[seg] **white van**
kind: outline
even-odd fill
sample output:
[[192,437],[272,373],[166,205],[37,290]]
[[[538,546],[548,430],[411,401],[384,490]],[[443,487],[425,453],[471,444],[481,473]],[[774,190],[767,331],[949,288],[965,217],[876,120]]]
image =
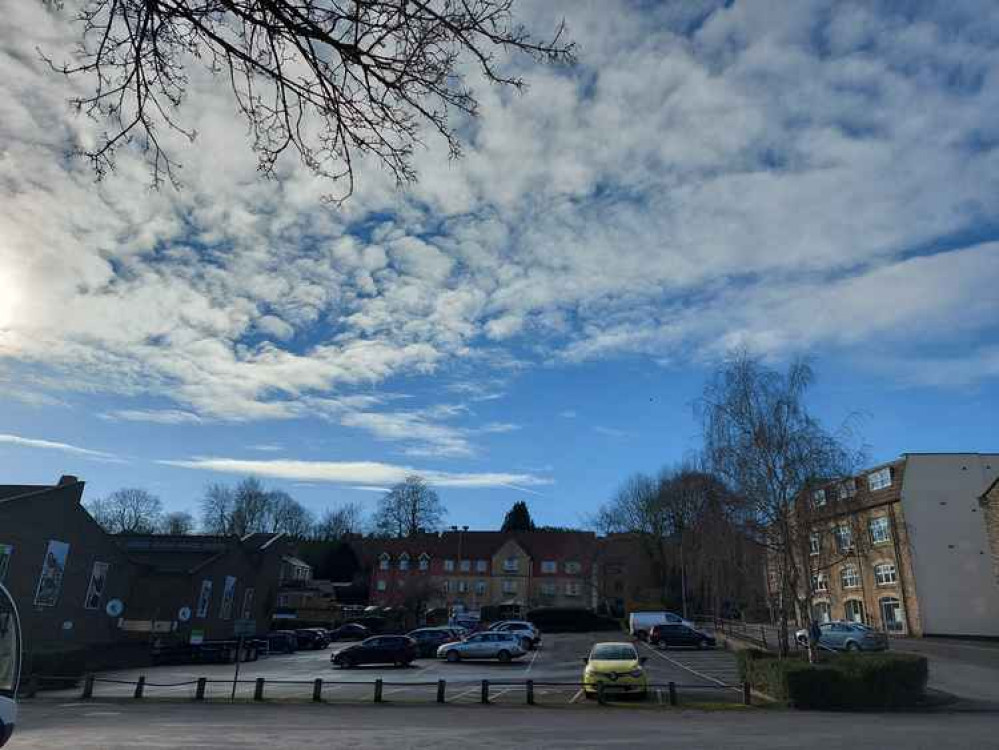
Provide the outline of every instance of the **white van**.
[[635,612],[630,614],[629,619],[629,631],[631,635],[641,639],[646,639],[653,626],[660,624],[685,624],[693,628],[692,623],[687,622],[680,616],[674,613],[663,611],[657,611],[655,612]]

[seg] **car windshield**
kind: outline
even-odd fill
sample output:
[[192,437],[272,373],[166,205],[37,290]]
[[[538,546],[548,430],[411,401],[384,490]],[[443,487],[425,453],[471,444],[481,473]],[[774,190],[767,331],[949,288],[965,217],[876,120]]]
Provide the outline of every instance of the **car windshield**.
[[593,648],[590,655],[590,659],[597,660],[632,661],[637,659],[637,653],[632,646],[625,644],[600,644]]

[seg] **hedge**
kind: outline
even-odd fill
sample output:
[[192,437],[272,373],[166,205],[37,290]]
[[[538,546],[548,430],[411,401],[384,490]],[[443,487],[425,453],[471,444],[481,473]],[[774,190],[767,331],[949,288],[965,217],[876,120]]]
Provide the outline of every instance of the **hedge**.
[[740,676],[758,690],[781,702],[802,709],[850,709],[903,707],[917,704],[924,695],[928,674],[927,658],[918,655],[891,653],[863,654],[836,654],[815,665],[797,657],[779,659],[756,649],[738,653]]
[[550,633],[567,632],[615,631],[622,629],[620,623],[615,619],[599,615],[590,609],[575,607],[544,607],[531,610],[527,614],[526,619],[538,627],[541,631]]

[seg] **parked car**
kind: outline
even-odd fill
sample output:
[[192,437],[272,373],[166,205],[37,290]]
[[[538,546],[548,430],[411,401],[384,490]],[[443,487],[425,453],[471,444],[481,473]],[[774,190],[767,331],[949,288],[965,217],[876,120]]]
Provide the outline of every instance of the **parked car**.
[[446,643],[438,648],[436,656],[453,663],[466,659],[496,659],[501,662],[506,663],[527,653],[523,645],[521,637],[516,634],[490,631],[474,634],[459,642]]
[[415,640],[421,657],[432,657],[436,656],[437,650],[443,644],[455,641],[456,637],[450,629],[439,627],[428,627],[414,630],[407,633],[407,636]]
[[[831,650],[860,651],[874,651],[885,650],[889,647],[887,635],[864,624],[850,621],[835,621],[820,624],[820,638],[818,644],[820,648]],[[803,629],[796,632],[796,638],[802,646],[808,646],[808,631]]]
[[661,611],[635,612],[629,616],[629,631],[631,635],[643,640],[647,638],[653,626],[660,624],[683,624],[693,628],[693,623],[685,620],[679,615],[671,612]]
[[294,653],[298,647],[298,639],[296,635],[293,631],[285,630],[271,631],[267,636],[268,646],[268,651],[270,654],[279,653]]
[[654,625],[648,637],[649,644],[662,648],[678,647],[711,648],[716,647],[716,639],[712,636],[702,632],[696,629],[680,623]]
[[313,629],[307,628],[294,630],[298,643],[299,649],[307,649],[318,650],[324,648],[327,644],[324,633],[322,634]]
[[602,685],[606,693],[626,694],[641,697],[646,696],[648,691],[648,678],[643,668],[646,658],[639,656],[633,644],[622,642],[606,642],[595,644],[584,661],[583,688],[587,697],[595,697]]
[[334,652],[331,656],[331,663],[341,668],[348,668],[366,664],[393,664],[397,666],[407,666],[418,657],[418,646],[416,641],[408,636],[400,635],[382,635],[368,638],[358,643],[344,647]]
[[363,625],[356,623],[348,623],[332,630],[331,635],[332,641],[345,641],[364,640],[372,635],[371,631]]
[[495,625],[489,629],[493,632],[502,632],[513,633],[519,636],[528,650],[532,649],[540,645],[542,640],[540,631],[531,623],[524,621],[505,621]]

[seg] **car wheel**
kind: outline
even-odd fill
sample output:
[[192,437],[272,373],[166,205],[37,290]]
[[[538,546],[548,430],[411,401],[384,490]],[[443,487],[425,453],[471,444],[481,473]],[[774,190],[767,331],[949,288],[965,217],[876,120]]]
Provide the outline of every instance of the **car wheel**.
[[856,643],[851,641],[846,644],[846,651],[850,652],[854,652],[859,651],[859,645]]
[[500,650],[497,655],[498,660],[502,663],[509,663],[511,659],[511,656],[509,652],[505,650]]
[[451,663],[455,663],[460,661],[460,655],[458,651],[454,650],[451,650],[446,653],[446,660]]
[[698,650],[702,650],[706,648],[706,642],[703,640],[699,640],[696,646]]

